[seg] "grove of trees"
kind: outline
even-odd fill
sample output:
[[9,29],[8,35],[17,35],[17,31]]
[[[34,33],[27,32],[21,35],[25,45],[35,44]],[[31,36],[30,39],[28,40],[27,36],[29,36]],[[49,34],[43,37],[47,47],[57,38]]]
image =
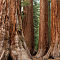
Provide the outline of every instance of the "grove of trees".
[[56,60],[60,59],[60,0],[0,0],[0,60],[47,60],[56,59]]

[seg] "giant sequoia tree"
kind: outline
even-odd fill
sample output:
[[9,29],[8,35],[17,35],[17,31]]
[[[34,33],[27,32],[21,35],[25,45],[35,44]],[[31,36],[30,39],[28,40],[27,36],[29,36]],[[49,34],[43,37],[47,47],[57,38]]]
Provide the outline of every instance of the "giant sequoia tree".
[[44,56],[46,54],[48,47],[48,0],[40,0],[40,18],[39,31],[39,46],[37,56],[38,57]]
[[24,43],[24,38],[22,34],[21,35],[22,31],[21,30],[22,27],[21,24],[22,26],[21,21],[21,16],[19,10],[20,12],[19,8],[20,6],[19,2],[20,4],[20,0],[0,0],[0,60],[9,60],[11,58],[13,60],[31,60],[31,56],[25,42]]
[[[24,12],[25,16],[23,20],[23,31],[25,40],[30,51],[33,51],[34,45],[34,33],[33,20],[33,0],[28,0],[30,2],[29,5],[25,6],[24,7]],[[25,0],[23,0],[25,1],[27,1]]]
[[43,58],[45,59],[50,57],[51,56],[54,58],[59,57],[60,44],[60,40],[59,42],[60,38],[59,35],[60,37],[59,31],[60,33],[60,20],[59,19],[60,13],[59,8],[60,10],[60,1],[58,0],[52,0],[51,3],[51,38],[50,47],[47,53]]

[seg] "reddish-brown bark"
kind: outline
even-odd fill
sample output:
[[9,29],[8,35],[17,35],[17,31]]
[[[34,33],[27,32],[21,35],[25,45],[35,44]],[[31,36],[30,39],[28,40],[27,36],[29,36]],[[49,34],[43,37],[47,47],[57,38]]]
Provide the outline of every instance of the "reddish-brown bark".
[[44,56],[46,54],[48,47],[48,0],[40,0],[40,18],[39,31],[39,45],[38,52],[36,56],[39,57]]
[[[20,16],[21,12],[19,10],[19,2],[18,4],[19,0],[0,0],[0,6],[1,4],[0,9],[0,25],[1,23],[0,28],[0,60],[9,60],[10,57],[12,60],[32,60],[32,58],[27,47],[25,41],[24,43],[24,38],[21,33],[20,35],[20,31],[22,34],[22,31],[18,30],[20,25],[20,28],[22,24],[21,21],[21,17]],[[18,20],[20,20],[18,22],[20,23],[18,24],[16,22]],[[19,25],[18,28],[16,28],[17,26],[16,25]],[[18,13],[17,14],[17,12],[18,12]],[[17,17],[18,15],[18,18]],[[9,57],[8,58],[8,56],[9,56]],[[23,59],[23,57],[24,57],[24,58]]]
[[18,22],[21,32],[22,30],[22,25],[21,14],[21,0],[17,0],[17,8],[18,20],[20,22]]
[[60,40],[59,35],[60,37],[59,31],[60,33],[60,29],[58,28],[60,28],[60,24],[59,15],[60,15],[59,10],[60,9],[59,4],[60,4],[59,0],[52,0],[51,3],[51,38],[50,47],[47,53],[43,58],[46,59],[44,58],[49,58],[51,56],[55,58],[59,56],[59,52],[60,48],[59,50],[60,45],[60,41],[58,40]]
[[25,6],[24,9],[25,18],[23,20],[23,32],[25,40],[30,51],[33,51],[34,45],[34,33],[33,20],[33,0],[29,0],[30,4],[30,6]]

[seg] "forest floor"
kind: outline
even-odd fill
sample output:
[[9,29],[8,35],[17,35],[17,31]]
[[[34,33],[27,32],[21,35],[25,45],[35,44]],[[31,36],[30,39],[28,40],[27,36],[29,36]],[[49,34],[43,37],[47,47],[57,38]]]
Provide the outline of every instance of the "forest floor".
[[[37,58],[33,58],[33,60],[40,60],[44,60],[42,58],[38,58],[38,59]],[[59,58],[51,59],[47,59],[50,60],[60,60],[60,56]],[[46,59],[45,58],[45,60],[46,60]]]

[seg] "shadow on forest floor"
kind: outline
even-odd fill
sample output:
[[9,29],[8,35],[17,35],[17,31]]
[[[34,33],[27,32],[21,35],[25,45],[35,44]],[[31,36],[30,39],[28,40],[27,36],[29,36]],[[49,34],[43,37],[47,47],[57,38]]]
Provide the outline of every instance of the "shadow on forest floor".
[[9,53],[8,60],[12,60],[12,58],[10,54]]

